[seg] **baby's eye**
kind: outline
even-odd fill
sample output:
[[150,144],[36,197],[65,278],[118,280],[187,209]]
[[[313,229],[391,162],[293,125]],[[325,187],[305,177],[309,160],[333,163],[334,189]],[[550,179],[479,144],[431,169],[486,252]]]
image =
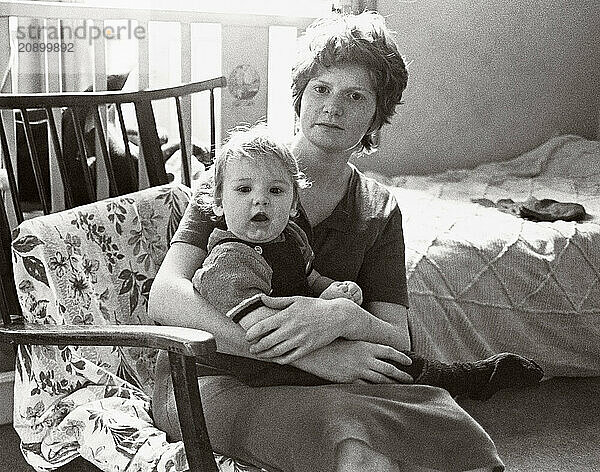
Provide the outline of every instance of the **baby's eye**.
[[364,98],[362,94],[358,92],[353,92],[349,94],[349,97],[354,101],[358,101],[363,99]]
[[273,187],[270,189],[270,193],[275,194],[280,194],[284,192],[284,189],[280,187]]
[[241,186],[236,188],[237,191],[243,193],[247,193],[251,191],[251,190],[250,186]]

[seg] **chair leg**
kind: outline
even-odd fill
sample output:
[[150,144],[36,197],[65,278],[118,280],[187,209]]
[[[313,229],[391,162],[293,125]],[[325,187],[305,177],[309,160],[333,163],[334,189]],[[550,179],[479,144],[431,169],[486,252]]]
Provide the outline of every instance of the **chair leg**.
[[202,408],[197,379],[195,358],[169,352],[169,359],[178,414],[181,430],[190,472],[217,472],[218,470],[213,454],[209,439]]

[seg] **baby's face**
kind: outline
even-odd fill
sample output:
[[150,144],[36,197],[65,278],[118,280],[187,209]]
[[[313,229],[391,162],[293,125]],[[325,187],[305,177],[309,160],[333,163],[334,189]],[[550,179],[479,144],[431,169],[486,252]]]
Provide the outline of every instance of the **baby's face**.
[[224,174],[222,197],[222,207],[228,229],[237,237],[247,242],[262,243],[268,242],[276,238],[284,229],[288,223],[293,203],[293,189],[292,178],[275,156],[258,156],[254,158],[241,158],[231,159],[227,164]]

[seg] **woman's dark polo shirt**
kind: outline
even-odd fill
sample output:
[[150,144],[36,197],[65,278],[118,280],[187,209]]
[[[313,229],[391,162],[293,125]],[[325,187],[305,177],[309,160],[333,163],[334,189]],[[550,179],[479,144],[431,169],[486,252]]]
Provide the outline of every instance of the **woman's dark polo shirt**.
[[[309,225],[303,210],[295,221],[307,234],[315,255],[313,266],[321,274],[338,281],[349,280],[355,281],[362,289],[365,302],[379,301],[400,304],[408,307],[408,299],[405,266],[404,244],[401,213],[394,198],[388,189],[372,179],[368,178],[352,166],[352,174],[348,190],[330,216],[313,228]],[[171,242],[185,242],[206,250],[208,239],[215,226],[225,230],[224,221],[216,222],[192,199]]]

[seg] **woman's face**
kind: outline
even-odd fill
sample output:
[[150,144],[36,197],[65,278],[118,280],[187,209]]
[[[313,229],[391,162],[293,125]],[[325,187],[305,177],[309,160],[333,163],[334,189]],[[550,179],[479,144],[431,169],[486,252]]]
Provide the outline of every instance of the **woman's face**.
[[350,64],[343,64],[320,69],[320,73],[309,81],[302,96],[300,111],[300,125],[301,131],[305,138],[318,148],[331,152],[341,152],[353,149],[370,129],[373,122],[376,110],[376,94],[366,69],[361,66]]

